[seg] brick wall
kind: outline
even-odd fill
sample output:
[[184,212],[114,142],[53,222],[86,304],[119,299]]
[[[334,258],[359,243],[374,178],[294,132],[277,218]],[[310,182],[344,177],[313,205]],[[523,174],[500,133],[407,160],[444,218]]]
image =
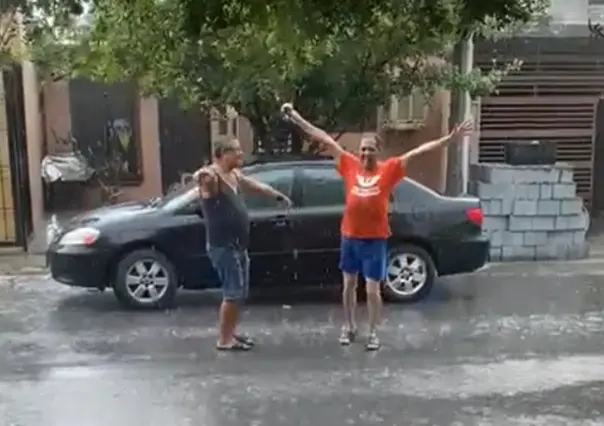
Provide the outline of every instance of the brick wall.
[[480,198],[485,217],[483,225],[483,233],[490,238],[491,246],[491,260],[531,260],[554,259],[577,259],[588,256],[588,247],[585,239],[587,220],[583,210],[583,200],[576,196],[576,185],[573,180],[572,167],[563,163],[553,166],[515,166],[485,163],[472,166],[470,192]]

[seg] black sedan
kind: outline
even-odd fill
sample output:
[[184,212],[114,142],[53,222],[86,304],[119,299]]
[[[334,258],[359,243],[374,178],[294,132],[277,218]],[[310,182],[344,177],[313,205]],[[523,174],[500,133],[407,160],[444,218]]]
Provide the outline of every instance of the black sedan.
[[[206,255],[204,222],[195,186],[189,186],[164,197],[144,202],[131,202],[98,209],[74,218],[63,225],[59,224],[50,229],[47,257],[53,279],[66,285],[102,289],[112,287],[117,298],[129,307],[167,307],[171,305],[179,288],[192,289],[210,289],[218,286],[218,280]],[[342,180],[331,161],[320,160],[274,162],[249,166],[244,169],[245,173],[280,190],[293,200],[294,208],[285,211],[272,199],[252,194],[245,199],[252,219],[250,249],[252,290],[267,289],[286,285],[320,287],[338,284],[341,280],[338,268],[340,240],[339,229],[345,194]],[[482,213],[478,199],[470,197],[453,198],[443,196],[407,177],[396,188],[391,198],[390,220],[392,232],[387,278],[384,284],[384,295],[391,301],[418,301],[429,293],[437,276],[472,272],[484,266],[488,259],[489,243],[481,234]]]

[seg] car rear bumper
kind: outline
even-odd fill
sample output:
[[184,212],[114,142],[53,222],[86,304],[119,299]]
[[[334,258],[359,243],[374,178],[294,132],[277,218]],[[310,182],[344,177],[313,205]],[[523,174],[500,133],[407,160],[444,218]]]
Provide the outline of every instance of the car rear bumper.
[[108,284],[108,277],[110,253],[106,251],[85,247],[51,247],[47,253],[47,264],[50,269],[52,278],[56,281],[63,284],[76,287],[97,288],[105,288]]
[[449,275],[473,272],[483,268],[488,263],[490,245],[489,240],[483,237],[478,237],[474,239],[451,242],[438,242],[438,267],[439,275]]

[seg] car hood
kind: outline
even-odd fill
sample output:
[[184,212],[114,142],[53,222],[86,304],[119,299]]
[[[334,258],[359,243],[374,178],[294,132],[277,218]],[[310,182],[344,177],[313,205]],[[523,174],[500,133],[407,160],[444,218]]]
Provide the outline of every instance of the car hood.
[[68,222],[67,227],[72,228],[82,226],[100,226],[114,222],[127,220],[151,213],[156,210],[149,201],[139,202],[127,202],[95,209],[71,218]]

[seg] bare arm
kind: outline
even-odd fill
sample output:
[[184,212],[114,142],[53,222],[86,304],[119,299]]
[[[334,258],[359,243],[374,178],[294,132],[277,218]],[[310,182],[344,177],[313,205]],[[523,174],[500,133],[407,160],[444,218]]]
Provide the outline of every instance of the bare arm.
[[325,146],[332,157],[337,160],[344,151],[344,150],[328,133],[312,124],[306,120],[295,110],[291,104],[287,103],[281,107],[281,111],[285,117],[300,128],[304,132],[312,138],[318,141]]
[[413,149],[399,157],[403,166],[406,166],[411,159],[417,156],[433,150],[448,145],[453,140],[464,135],[472,130],[472,122],[468,120],[455,127],[448,135],[423,144]]
[[254,179],[250,177],[245,176],[239,171],[237,171],[238,180],[244,190],[268,196],[273,198],[280,202],[284,203],[286,206],[291,207],[292,203],[290,199],[284,194],[269,185],[265,184]]

